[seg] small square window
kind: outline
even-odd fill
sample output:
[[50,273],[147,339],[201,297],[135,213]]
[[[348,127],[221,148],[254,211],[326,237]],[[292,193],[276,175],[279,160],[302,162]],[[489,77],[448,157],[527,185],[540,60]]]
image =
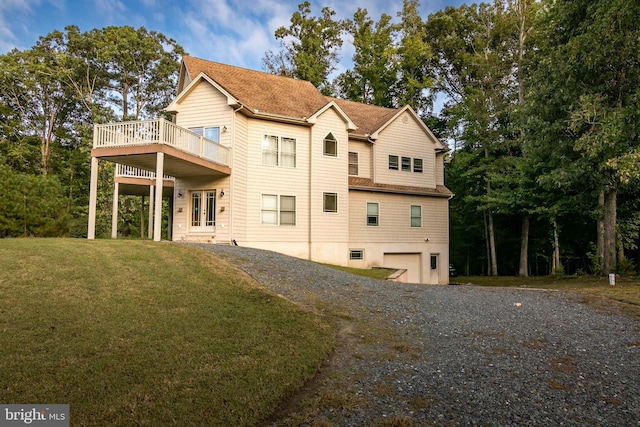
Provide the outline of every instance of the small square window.
[[350,253],[350,260],[363,260],[364,258],[364,251],[362,250],[351,250]]
[[379,207],[378,203],[367,203],[367,226],[378,226],[379,222]]
[[323,193],[323,211],[325,212],[329,212],[334,213],[338,211],[338,207],[337,204],[338,200],[337,193]]
[[402,171],[411,171],[411,158],[407,157],[402,157]]
[[398,156],[393,155],[389,155],[389,169],[392,170],[397,170],[399,169]]
[[423,160],[419,158],[414,158],[413,161],[413,172],[420,173],[424,172],[423,171]]

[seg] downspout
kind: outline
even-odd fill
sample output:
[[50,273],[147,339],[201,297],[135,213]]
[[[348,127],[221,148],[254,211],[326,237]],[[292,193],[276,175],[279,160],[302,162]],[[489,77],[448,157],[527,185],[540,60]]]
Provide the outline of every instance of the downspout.
[[229,190],[230,194],[229,199],[229,243],[234,242],[233,235],[233,208],[234,202],[233,202],[235,190],[234,183],[233,165],[232,165],[234,158],[233,149],[235,145],[236,131],[235,125],[236,121],[236,113],[245,107],[240,103],[239,106],[232,110],[231,135],[231,144],[229,152],[231,159],[229,166],[232,171],[229,181]]
[[313,155],[313,139],[312,141],[313,134],[312,127],[309,127],[309,135],[308,139],[309,143],[308,154],[309,159],[308,174],[309,185],[308,196],[308,238],[308,259],[312,260],[312,206],[313,194],[312,179],[313,175],[312,171]]

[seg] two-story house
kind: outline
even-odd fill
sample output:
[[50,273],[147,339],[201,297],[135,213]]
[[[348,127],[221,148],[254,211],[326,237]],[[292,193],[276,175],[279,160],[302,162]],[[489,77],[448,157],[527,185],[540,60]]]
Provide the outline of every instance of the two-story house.
[[[170,235],[172,240],[199,241],[263,248],[314,261],[363,268],[379,266],[406,270],[403,280],[417,283],[448,284],[449,233],[448,228],[448,201],[453,194],[444,186],[443,157],[447,147],[438,140],[410,107],[390,109],[323,96],[311,83],[185,56],[180,73],[177,98],[166,108],[174,117],[173,123],[162,120],[96,125],[92,155],[91,201],[88,238],[94,238],[97,159],[101,158],[155,174],[144,185],[151,185],[150,196],[155,198],[152,222],[154,239],[159,241],[163,193],[167,195],[167,175],[172,177],[173,194],[170,198]],[[117,194],[114,206],[114,218],[117,213]]]

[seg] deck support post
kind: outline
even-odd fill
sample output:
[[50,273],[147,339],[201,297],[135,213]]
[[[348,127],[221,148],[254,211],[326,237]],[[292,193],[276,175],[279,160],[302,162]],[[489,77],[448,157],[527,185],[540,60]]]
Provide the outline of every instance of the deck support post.
[[111,238],[116,240],[117,236],[118,212],[119,194],[119,183],[114,181],[114,187],[112,207],[112,223]]
[[95,239],[95,220],[96,216],[97,194],[98,161],[98,157],[91,157],[90,187],[89,202],[88,225],[87,239]]
[[148,231],[147,235],[148,239],[153,239],[153,226],[154,222],[153,217],[155,186],[150,184],[149,190],[148,213]]
[[161,241],[162,223],[162,201],[164,166],[164,153],[158,151],[156,161],[155,205],[154,220],[154,241]]

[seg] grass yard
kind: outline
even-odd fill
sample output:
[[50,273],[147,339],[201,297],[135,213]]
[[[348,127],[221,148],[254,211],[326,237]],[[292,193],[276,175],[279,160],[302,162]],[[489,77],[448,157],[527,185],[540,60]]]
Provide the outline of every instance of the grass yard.
[[488,276],[456,277],[450,278],[451,282],[464,284],[468,283],[483,286],[512,287],[547,289],[562,291],[571,291],[580,293],[586,303],[602,307],[607,306],[609,301],[614,301],[617,309],[629,315],[640,317],[640,282],[639,278],[623,277],[617,277],[615,286],[609,285],[608,277],[582,275],[584,276],[536,276],[532,277],[504,276],[492,277]]
[[51,239],[0,239],[0,403],[57,403],[70,405],[71,426],[115,425],[251,426],[270,416],[278,404],[293,393],[315,373],[335,344],[334,329],[322,320],[261,289],[249,278],[214,256],[196,248],[175,244],[144,241]]

